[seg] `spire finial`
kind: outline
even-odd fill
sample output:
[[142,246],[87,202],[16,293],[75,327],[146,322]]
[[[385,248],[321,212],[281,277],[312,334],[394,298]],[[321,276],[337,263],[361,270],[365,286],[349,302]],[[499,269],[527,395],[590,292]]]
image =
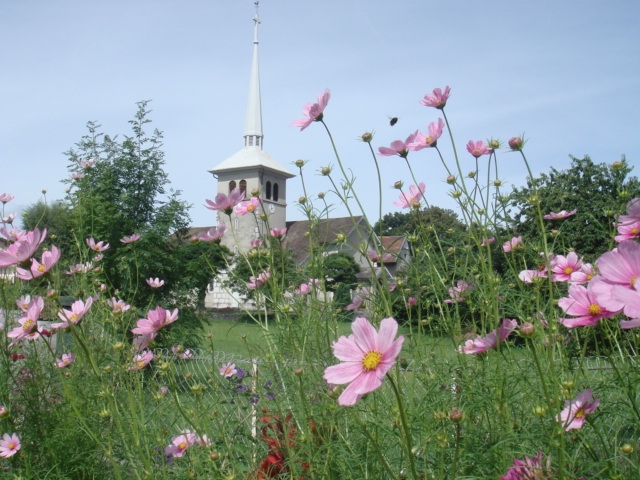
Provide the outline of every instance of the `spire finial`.
[[254,38],[254,43],[258,44],[258,24],[261,24],[258,11],[259,7],[259,0],[256,0],[254,3],[256,12],[253,18],[254,23],[255,21]]

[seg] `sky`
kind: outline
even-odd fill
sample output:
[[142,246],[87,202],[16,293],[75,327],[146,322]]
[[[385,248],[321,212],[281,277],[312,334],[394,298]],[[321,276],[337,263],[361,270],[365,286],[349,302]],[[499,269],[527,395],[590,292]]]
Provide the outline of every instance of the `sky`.
[[[570,155],[581,157],[587,154],[597,163],[613,163],[624,155],[638,177],[640,169],[640,1],[603,1],[433,0],[261,0],[259,50],[265,151],[295,174],[294,160],[307,160],[302,175],[287,181],[288,220],[304,218],[296,199],[306,191],[311,199],[332,187],[318,172],[323,166],[336,165],[336,158],[323,126],[316,122],[302,132],[290,124],[302,115],[302,107],[329,87],[332,96],[324,116],[344,165],[355,177],[354,188],[371,222],[378,217],[378,182],[373,156],[359,138],[363,132],[374,132],[374,150],[421,130],[442,115],[418,102],[435,88],[452,87],[446,109],[463,172],[475,169],[474,159],[464,148],[468,140],[507,139],[523,133],[527,140],[525,151],[534,175],[570,166]],[[56,0],[0,1],[0,192],[16,196],[3,213],[18,212],[44,197],[50,202],[65,196],[68,160],[64,154],[87,133],[86,122],[95,120],[109,136],[132,134],[128,122],[136,113],[136,102],[150,100],[152,127],[164,132],[165,168],[172,185],[192,207],[190,211],[193,226],[215,225],[215,213],[204,208],[205,199],[215,197],[216,181],[208,171],[241,148],[252,54],[254,4],[253,0]],[[427,184],[426,198],[433,205],[455,209],[443,166],[432,148],[408,156],[416,179]],[[398,210],[393,182],[414,183],[405,160],[398,157],[378,157],[382,178],[383,214]],[[526,170],[521,158],[505,149],[498,153],[499,172],[506,191],[526,184]],[[438,144],[449,166],[455,161],[450,140],[443,136]],[[332,216],[346,215],[345,207],[336,204]],[[388,124],[392,115],[399,119],[395,127]],[[328,203],[337,203],[337,197],[327,194]]]

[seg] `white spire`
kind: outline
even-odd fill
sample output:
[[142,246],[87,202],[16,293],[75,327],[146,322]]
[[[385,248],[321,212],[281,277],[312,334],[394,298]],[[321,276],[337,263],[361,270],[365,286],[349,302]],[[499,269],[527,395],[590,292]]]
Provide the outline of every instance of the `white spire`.
[[260,23],[258,12],[258,7],[259,1],[255,1],[256,12],[253,18],[254,26],[253,56],[250,81],[244,132],[245,143],[245,147],[254,146],[262,149],[263,143],[261,104],[258,52],[258,26]]

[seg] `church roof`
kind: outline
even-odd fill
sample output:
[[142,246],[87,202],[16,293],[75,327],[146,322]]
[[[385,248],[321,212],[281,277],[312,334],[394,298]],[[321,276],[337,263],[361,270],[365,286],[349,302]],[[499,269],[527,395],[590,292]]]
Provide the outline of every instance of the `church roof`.
[[210,173],[215,174],[242,169],[247,169],[261,167],[277,172],[288,179],[296,176],[290,172],[283,166],[266,152],[260,148],[255,146],[248,146],[243,148],[225,160],[209,171]]

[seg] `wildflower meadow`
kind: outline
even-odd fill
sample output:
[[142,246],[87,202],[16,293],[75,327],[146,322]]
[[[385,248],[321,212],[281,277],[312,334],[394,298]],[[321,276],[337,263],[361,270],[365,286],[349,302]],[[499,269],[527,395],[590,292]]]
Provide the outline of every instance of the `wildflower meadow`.
[[[608,183],[593,186],[588,201],[576,206],[571,195],[554,197],[546,187],[562,179],[562,172],[535,178],[530,169],[525,138],[470,140],[465,146],[456,144],[445,106],[456,98],[448,87],[433,90],[422,98],[426,127],[388,145],[376,145],[374,132],[362,133],[362,146],[376,170],[385,156],[399,163],[406,175],[393,184],[404,223],[400,228],[412,251],[392,277],[382,267],[395,256],[379,240],[392,218],[380,199],[376,218],[368,218],[349,160],[341,157],[330,128],[331,95],[328,89],[303,108],[303,117],[292,123],[301,130],[323,128],[335,153],[332,162],[311,173],[307,160],[293,162],[304,185],[307,174],[319,174],[327,181],[327,192],[313,197],[303,190],[297,204],[309,222],[309,259],[297,265],[283,246],[288,231],[271,225],[259,191],[233,191],[203,201],[205,207],[230,219],[190,238],[179,237],[187,225],[178,196],[164,189],[159,131],[147,138],[145,102],[131,123],[135,133],[120,143],[89,123],[89,134],[68,154],[70,174],[66,203],[32,208],[23,227],[14,225],[9,192],[0,194],[3,220],[0,259],[0,478],[17,479],[507,479],[640,479],[640,366],[637,354],[640,342],[640,189],[625,160],[602,167]],[[325,246],[314,233],[330,215],[332,203],[345,206],[352,220],[363,216],[369,224],[355,247],[376,274],[345,290],[338,274],[351,264],[339,255],[324,255]],[[248,337],[240,320],[234,328],[243,348],[232,357],[224,340],[206,331],[218,319],[201,309],[201,293],[223,271],[228,291],[252,300],[241,318],[260,329],[259,337]],[[423,156],[441,164],[460,213],[437,222],[427,179],[415,177],[412,161]],[[251,250],[234,253],[220,246],[220,239],[237,235],[230,214],[252,216],[265,234],[251,242]],[[507,190],[497,171],[502,154],[528,172],[527,186]],[[341,233],[330,243],[338,250],[347,242]],[[378,172],[378,193],[391,186]],[[145,209],[156,193],[165,200]]]

